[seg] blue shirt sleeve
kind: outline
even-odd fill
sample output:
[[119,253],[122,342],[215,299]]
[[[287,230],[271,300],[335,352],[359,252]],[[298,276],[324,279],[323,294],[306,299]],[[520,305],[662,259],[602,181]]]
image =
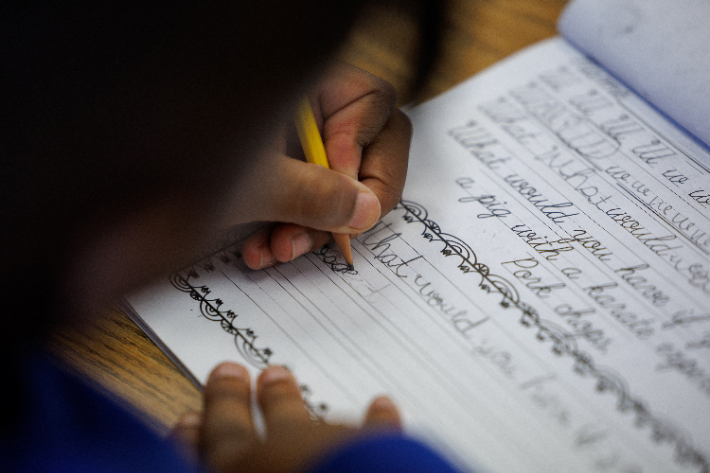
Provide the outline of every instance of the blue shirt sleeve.
[[[182,459],[173,445],[161,438],[120,406],[62,370],[43,355],[33,358],[23,365],[23,392],[25,396],[23,406],[18,407],[17,423],[0,429],[0,462],[3,471],[43,473],[143,473],[197,473],[197,469]],[[457,471],[435,452],[417,441],[398,435],[373,435],[352,441],[324,457],[310,473],[408,472],[451,473]]]
[[376,435],[369,437],[365,437],[354,442],[346,445],[328,455],[321,463],[309,472],[312,473],[359,473],[363,472],[374,473],[454,473],[459,471],[437,453],[423,444],[410,438],[399,435]]
[[53,473],[58,472],[91,473],[148,472],[195,473],[194,469],[180,457],[172,444],[161,438],[120,406],[60,369],[44,355],[34,357],[23,365],[23,390],[25,397],[14,425],[6,426],[0,436],[0,462],[3,466],[3,471]]

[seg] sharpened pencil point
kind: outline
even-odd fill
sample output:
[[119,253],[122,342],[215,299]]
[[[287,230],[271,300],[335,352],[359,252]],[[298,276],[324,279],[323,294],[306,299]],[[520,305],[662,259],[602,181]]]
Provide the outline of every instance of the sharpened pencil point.
[[[308,96],[302,98],[297,109],[295,122],[299,138],[301,142],[307,162],[320,165],[330,170],[330,168],[325,149]],[[353,267],[353,262],[352,251],[350,243],[350,236],[347,234],[334,234],[333,235],[341,253],[349,266]]]
[[350,236],[347,234],[333,234],[334,238],[341,253],[348,265],[353,266],[353,261],[352,250],[350,240]]

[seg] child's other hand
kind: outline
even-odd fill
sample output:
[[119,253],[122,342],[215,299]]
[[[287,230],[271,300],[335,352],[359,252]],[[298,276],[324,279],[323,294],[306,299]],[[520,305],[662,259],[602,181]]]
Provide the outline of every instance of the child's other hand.
[[412,129],[409,119],[396,107],[396,92],[390,84],[375,76],[350,65],[337,64],[310,96],[316,118],[322,125],[322,133],[331,171],[288,156],[301,153],[299,144],[288,146],[285,131],[277,145],[280,150],[268,153],[240,191],[241,209],[237,219],[243,221],[255,220],[281,222],[254,235],[244,243],[242,254],[248,267],[257,269],[288,261],[320,247],[332,239],[331,232],[357,234],[370,228],[396,205],[401,195],[406,175]]
[[[216,473],[251,472],[279,472],[300,471],[317,461],[322,454],[356,435],[358,431],[344,426],[317,424],[310,419],[294,377],[284,368],[273,366],[264,370],[257,380],[256,391],[258,403],[263,414],[267,435],[263,441],[257,438],[251,408],[251,386],[247,369],[235,363],[222,363],[212,373],[204,389],[204,412],[200,415],[193,413],[183,416],[173,431],[173,435],[188,451],[192,457],[200,459]],[[365,417],[364,429],[377,428],[395,430],[401,429],[401,420],[396,407],[386,398],[378,398],[371,405]]]

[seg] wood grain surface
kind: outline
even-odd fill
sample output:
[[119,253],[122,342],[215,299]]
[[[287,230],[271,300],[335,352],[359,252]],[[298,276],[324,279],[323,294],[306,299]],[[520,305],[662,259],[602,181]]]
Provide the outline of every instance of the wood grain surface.
[[[50,349],[67,367],[91,384],[122,402],[159,433],[166,433],[181,414],[189,410],[200,410],[201,393],[128,317],[116,307],[111,307],[98,314],[91,324],[78,328],[63,329],[52,336],[49,343]],[[425,97],[429,98],[443,92],[488,66],[528,45],[556,34],[556,20],[568,0],[452,0],[446,19],[442,54],[425,90]],[[417,30],[413,20],[400,12],[381,9],[359,24],[341,55],[343,59],[388,80],[399,90],[408,90],[414,69],[414,47]]]

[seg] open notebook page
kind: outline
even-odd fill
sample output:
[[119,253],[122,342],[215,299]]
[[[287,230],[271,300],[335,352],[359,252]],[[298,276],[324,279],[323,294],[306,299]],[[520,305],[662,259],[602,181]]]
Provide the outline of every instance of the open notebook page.
[[710,17],[710,2],[693,0],[575,0],[566,10],[560,21],[560,32],[569,40],[682,126],[708,145],[710,141],[710,35],[708,28]]
[[228,358],[246,363],[256,372],[268,363],[287,365],[303,384],[304,399],[315,418],[357,420],[373,396],[388,392],[403,411],[409,433],[423,437],[463,465],[490,472],[707,472],[710,462],[710,188],[705,153],[627,89],[560,39],[553,39],[525,51],[410,112],[415,130],[409,176],[401,205],[353,242],[356,273],[348,270],[336,250],[325,248],[289,263],[261,271],[246,270],[231,247],[172,275],[169,280],[129,299],[130,310],[200,383],[217,363]]

